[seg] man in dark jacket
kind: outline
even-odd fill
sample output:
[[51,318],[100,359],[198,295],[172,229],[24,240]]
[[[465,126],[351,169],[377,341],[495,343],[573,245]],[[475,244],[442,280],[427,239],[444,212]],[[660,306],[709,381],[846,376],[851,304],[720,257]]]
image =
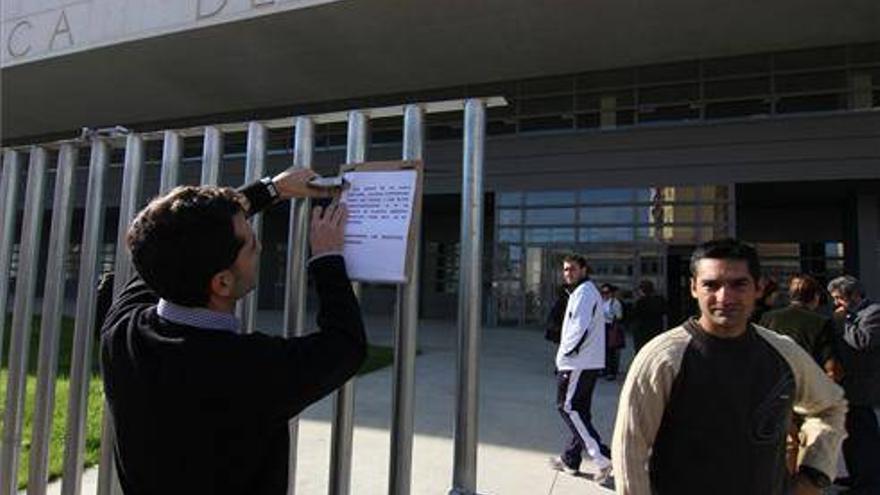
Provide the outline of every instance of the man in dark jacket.
[[852,276],[841,276],[829,282],[828,289],[838,310],[844,315],[843,333],[838,338],[837,350],[844,372],[842,383],[850,405],[846,418],[847,439],[843,442],[843,453],[850,476],[851,494],[880,494],[880,432],[877,415],[880,410],[880,305],[868,299],[860,282]]
[[631,326],[634,340],[635,354],[639,351],[643,346],[665,328],[664,317],[667,313],[667,302],[663,297],[655,293],[654,283],[647,279],[640,282],[638,288],[640,295],[633,308]]
[[787,307],[768,311],[761,317],[760,325],[790,337],[812,356],[820,366],[824,368],[832,379],[839,382],[840,376],[833,349],[834,329],[832,319],[816,312],[821,300],[821,287],[816,279],[808,275],[800,274],[792,277],[789,283],[789,295],[790,303]]
[[116,427],[115,459],[122,488],[127,495],[156,494],[284,494],[287,488],[289,447],[288,420],[347,381],[355,373],[365,358],[366,340],[357,300],[352,292],[341,253],[346,215],[345,207],[316,208],[311,225],[312,258],[308,265],[321,301],[317,320],[321,331],[301,338],[286,339],[257,333],[243,334],[234,313],[235,303],[253,289],[259,264],[260,244],[245,218],[281,200],[314,195],[306,185],[313,172],[301,170],[285,172],[244,187],[241,191],[215,187],[180,187],[152,201],[133,221],[126,238],[138,275],[116,298],[107,315],[102,334],[102,368],[105,392]]

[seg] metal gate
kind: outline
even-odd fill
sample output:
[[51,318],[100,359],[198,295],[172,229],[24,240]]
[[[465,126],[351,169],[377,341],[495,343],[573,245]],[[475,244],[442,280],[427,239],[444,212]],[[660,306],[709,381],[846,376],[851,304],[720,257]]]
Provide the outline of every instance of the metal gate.
[[[203,140],[201,184],[216,184],[220,177],[224,134],[247,130],[245,181],[256,180],[265,173],[267,129],[294,128],[293,166],[312,168],[316,124],[347,121],[347,162],[367,161],[369,119],[403,114],[404,124],[402,159],[422,159],[426,113],[463,109],[462,210],[461,229],[457,403],[454,432],[454,465],[450,494],[472,494],[476,491],[478,360],[482,303],[483,161],[487,105],[504,104],[500,97],[426,103],[273,120],[138,133],[116,128],[84,132],[80,139],[4,148],[0,201],[0,344],[4,335],[13,248],[19,208],[23,210],[8,352],[0,348],[0,360],[8,353],[8,377],[0,460],[0,495],[16,494],[17,470],[21,450],[28,354],[38,272],[44,262],[46,272],[40,332],[38,374],[27,489],[28,495],[45,495],[48,479],[48,452],[54,402],[64,290],[64,269],[69,248],[75,194],[86,194],[77,291],[62,488],[62,495],[80,495],[82,482],[86,416],[95,320],[95,289],[98,278],[105,209],[104,198],[112,148],[125,147],[114,268],[116,293],[134,272],[124,242],[126,228],[138,210],[145,170],[145,142],[163,140],[159,193],[164,193],[179,183],[184,137],[200,136]],[[413,434],[416,338],[418,324],[419,254],[416,249],[409,283],[397,286],[390,444],[389,494],[407,494],[410,490]],[[309,200],[293,200],[290,210],[283,328],[286,336],[299,336],[305,331],[306,260]],[[342,495],[350,493],[355,384],[353,380],[336,391],[332,427],[329,494]],[[98,492],[103,495],[119,492],[112,457],[114,437],[111,418],[104,414]],[[39,259],[49,151],[58,150],[48,254],[46,260]],[[86,191],[74,191],[77,158],[82,147],[90,148]],[[253,331],[256,319],[256,293],[251,293],[237,309],[245,331]],[[288,492],[293,494],[296,476],[297,419],[291,421],[291,460]],[[20,206],[18,190],[25,171],[27,179],[24,203]],[[252,220],[255,233],[260,236],[261,223],[259,215]],[[421,218],[412,219],[420,230]]]

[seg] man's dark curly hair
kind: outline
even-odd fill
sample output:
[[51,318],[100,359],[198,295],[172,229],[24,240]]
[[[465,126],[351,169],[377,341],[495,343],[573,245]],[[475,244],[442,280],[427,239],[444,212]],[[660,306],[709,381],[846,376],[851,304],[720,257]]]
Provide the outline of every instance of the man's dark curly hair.
[[705,259],[711,259],[743,261],[747,263],[749,273],[753,279],[754,283],[758,283],[761,276],[761,266],[759,256],[755,248],[744,242],[731,238],[724,238],[706,242],[697,246],[691,255],[690,264],[690,271],[693,278],[697,277],[697,265],[700,260]]
[[127,242],[135,268],[147,284],[162,298],[181,305],[193,307],[205,306],[208,301],[209,282],[214,275],[232,265],[245,241],[235,236],[233,216],[244,211],[244,197],[233,189],[210,186],[182,186],[174,189],[165,195],[154,199],[137,215],[127,231]]

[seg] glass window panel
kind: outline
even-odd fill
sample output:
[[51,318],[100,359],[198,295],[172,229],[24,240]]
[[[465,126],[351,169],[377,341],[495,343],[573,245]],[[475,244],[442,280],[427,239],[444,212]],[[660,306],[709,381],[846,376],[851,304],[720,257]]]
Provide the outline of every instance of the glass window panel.
[[663,188],[663,200],[671,202],[692,202],[696,200],[696,192],[694,187],[684,187],[680,186],[678,187],[667,187]]
[[654,275],[660,275],[660,261],[658,258],[650,257],[646,257],[641,259],[641,272],[643,276]]
[[516,261],[520,261],[523,255],[522,250],[522,245],[509,245],[507,252],[509,259]]
[[776,108],[777,113],[788,113],[811,112],[842,110],[847,109],[848,103],[847,98],[845,93],[832,93],[834,94],[815,95],[780,98]]
[[501,225],[519,225],[522,221],[522,211],[519,209],[498,209],[498,223]]
[[574,242],[575,238],[575,228],[553,228],[551,231],[552,242]]
[[692,244],[697,241],[695,228],[690,226],[676,226],[668,225],[663,227],[662,232],[662,237],[664,241],[674,244]]
[[634,218],[635,211],[633,207],[624,206],[618,207],[585,207],[580,209],[580,215],[579,219],[581,224],[609,224],[632,223]]
[[520,242],[521,240],[520,234],[521,230],[517,228],[501,228],[498,232],[498,238],[500,242]]
[[[624,111],[617,111],[617,126],[631,125],[635,124],[635,110],[626,110]],[[880,95],[880,92],[876,93]]]
[[626,188],[610,188],[608,189],[587,189],[579,191],[579,202],[584,203],[610,204],[617,203],[631,203],[634,199],[634,189]]
[[526,242],[539,243],[549,242],[551,238],[551,228],[532,228],[526,230]]
[[521,245],[501,245],[498,252],[499,257],[498,262],[498,268],[496,278],[516,279],[520,278],[523,257]]
[[569,116],[558,116],[554,115],[550,116],[527,118],[521,118],[519,122],[520,126],[519,128],[520,132],[538,131],[547,130],[570,129],[574,127],[574,119]]
[[634,229],[631,227],[583,227],[579,229],[579,241],[584,242],[603,242],[630,241],[634,240]]
[[761,257],[774,258],[784,257],[797,258],[801,256],[800,245],[797,243],[756,243],[755,247]]
[[699,230],[700,235],[699,242],[705,242],[713,239],[717,236],[714,228],[710,226],[705,227],[700,227]]
[[700,112],[698,106],[684,105],[664,106],[646,105],[639,110],[639,122],[646,122],[669,121],[695,119],[699,118]]
[[706,82],[704,86],[704,94],[705,98],[736,98],[769,95],[771,91],[770,77],[754,78]]
[[525,224],[530,225],[569,224],[574,223],[575,210],[572,208],[548,208],[536,209],[534,208],[525,210]]
[[526,204],[530,206],[544,206],[567,205],[573,204],[575,201],[575,193],[572,191],[537,191],[526,193]]
[[501,192],[497,194],[497,200],[499,205],[506,206],[514,206],[521,205],[523,196],[523,192]]
[[635,228],[635,233],[637,240],[652,240],[656,238],[655,233],[657,230],[656,228],[645,226],[640,226]]
[[825,256],[831,258],[844,257],[844,247],[843,243],[837,242],[825,242]]
[[693,206],[672,205],[663,208],[664,212],[663,218],[666,223],[692,223],[697,221],[697,207]]
[[851,63],[861,63],[880,62],[880,43],[870,43],[866,44],[854,45],[850,47],[850,59]]
[[650,202],[652,199],[652,195],[651,188],[639,188],[634,190],[635,200],[639,202]]
[[745,100],[728,102],[712,103],[707,104],[705,113],[706,119],[716,119],[731,118],[755,115],[765,115],[770,114],[770,104],[765,100],[762,99],[758,100]]
[[600,127],[600,113],[588,113],[586,114],[581,114],[576,116],[576,124],[578,128],[595,128]]
[[829,275],[834,274],[838,275],[844,273],[844,261],[841,259],[831,259],[826,261],[826,270],[828,271]]
[[648,223],[652,223],[652,212],[654,208],[651,206],[643,205],[645,206],[635,206],[635,222],[643,224]]
[[527,242],[536,243],[573,242],[575,239],[575,228],[562,228],[532,228],[526,230],[526,238]]
[[815,73],[784,75],[780,75],[776,77],[775,84],[776,92],[781,93],[793,92],[812,91],[831,89],[842,89],[846,87],[846,72],[842,71],[819,72]]
[[700,196],[702,200],[711,201],[725,201],[728,199],[729,191],[727,186],[715,185],[705,186],[700,188]]
[[602,109],[602,99],[607,97],[611,98],[615,106],[610,109],[617,108],[630,107],[634,105],[635,101],[633,92],[630,89],[625,91],[613,91],[594,93],[587,93],[577,94],[575,98],[575,106],[576,110],[598,110]]
[[665,86],[641,89],[639,93],[639,102],[643,104],[649,104],[674,103],[699,99],[699,84],[689,84]]
[[573,97],[570,95],[563,95],[561,96],[537,97],[520,99],[519,104],[519,111],[521,115],[531,115],[553,113],[568,112],[572,110],[573,106]]
[[575,109],[579,111],[584,110],[600,110],[600,102],[602,94],[598,93],[591,93],[589,94],[582,94],[576,95],[575,102]]

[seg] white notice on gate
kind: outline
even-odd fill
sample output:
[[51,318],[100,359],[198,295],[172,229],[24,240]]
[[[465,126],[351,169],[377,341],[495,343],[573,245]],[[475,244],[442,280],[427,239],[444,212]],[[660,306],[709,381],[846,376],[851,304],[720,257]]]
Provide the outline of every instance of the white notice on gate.
[[403,283],[407,281],[406,266],[410,227],[415,196],[417,173],[415,170],[353,172],[344,173],[344,178],[351,186],[343,192],[341,200],[347,204],[349,215],[345,233],[344,255],[347,271],[351,279],[361,281]]

